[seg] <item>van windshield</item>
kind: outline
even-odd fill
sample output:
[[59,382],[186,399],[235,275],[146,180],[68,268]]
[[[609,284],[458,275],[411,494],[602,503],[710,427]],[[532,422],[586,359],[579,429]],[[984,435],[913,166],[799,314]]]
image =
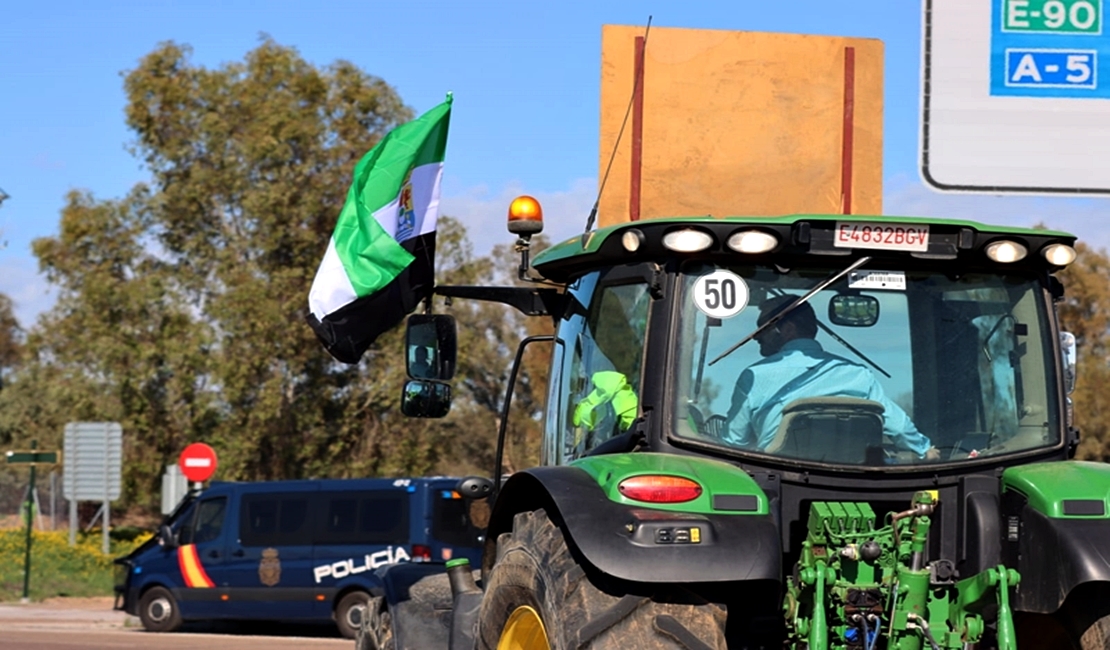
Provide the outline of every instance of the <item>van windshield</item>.
[[[739,451],[829,464],[860,465],[916,464],[978,458],[1055,445],[1059,442],[1058,407],[1054,376],[1056,367],[1044,294],[1034,277],[971,272],[957,276],[937,272],[881,269],[874,262],[828,286],[774,322],[775,317],[823,281],[842,270],[834,266],[790,269],[756,266],[721,267],[701,264],[684,269],[676,360],[677,382],[674,433]],[[721,355],[769,320],[773,323],[732,353]]]

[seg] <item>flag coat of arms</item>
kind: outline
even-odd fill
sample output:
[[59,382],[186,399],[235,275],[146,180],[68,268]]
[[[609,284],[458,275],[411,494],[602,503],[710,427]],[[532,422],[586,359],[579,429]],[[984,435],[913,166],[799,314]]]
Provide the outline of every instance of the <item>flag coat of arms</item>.
[[446,101],[413,121],[395,128],[357,163],[350,189],[309,294],[308,323],[329,353],[339,361],[355,364],[378,336],[395,326],[425,298],[429,296],[434,286],[435,229],[439,206],[440,188],[452,100],[449,95]]

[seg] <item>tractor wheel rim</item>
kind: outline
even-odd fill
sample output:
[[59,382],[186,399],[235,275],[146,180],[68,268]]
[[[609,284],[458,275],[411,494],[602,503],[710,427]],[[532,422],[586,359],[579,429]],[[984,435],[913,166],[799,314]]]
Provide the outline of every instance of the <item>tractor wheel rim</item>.
[[521,606],[512,612],[505,625],[498,643],[497,650],[550,650],[543,621],[536,610],[529,606]]

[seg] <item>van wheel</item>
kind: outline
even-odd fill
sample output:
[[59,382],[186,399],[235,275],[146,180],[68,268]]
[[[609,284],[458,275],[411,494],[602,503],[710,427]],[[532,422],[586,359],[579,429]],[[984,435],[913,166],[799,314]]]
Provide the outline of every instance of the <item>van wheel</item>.
[[650,648],[654,650],[725,650],[725,633],[726,613],[723,607],[705,600],[678,585],[633,584],[603,577],[581,565],[572,555],[560,529],[553,524],[543,510],[516,514],[512,532],[500,535],[497,542],[497,558],[489,576],[479,616],[478,647],[482,650],[614,650],[632,648]]
[[153,632],[170,632],[180,627],[182,621],[178,605],[172,594],[166,589],[162,587],[153,587],[144,593],[140,600],[139,607],[139,617],[145,630]]
[[354,591],[344,596],[339,602],[333,614],[340,632],[345,638],[355,639],[362,625],[363,620],[367,617],[367,608],[370,598],[366,592],[360,591]]
[[356,641],[356,650],[395,650],[391,624],[391,615],[383,597],[375,597],[370,599]]

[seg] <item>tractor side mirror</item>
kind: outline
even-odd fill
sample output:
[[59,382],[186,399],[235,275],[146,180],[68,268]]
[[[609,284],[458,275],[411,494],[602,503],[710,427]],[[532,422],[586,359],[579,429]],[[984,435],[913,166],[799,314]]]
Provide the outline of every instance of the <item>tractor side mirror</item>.
[[455,490],[464,498],[479,499],[488,497],[493,492],[494,482],[490,478],[479,476],[467,476],[460,480]]
[[1063,368],[1063,377],[1066,394],[1071,394],[1075,388],[1077,372],[1077,348],[1076,337],[1071,332],[1060,332],[1059,338]]
[[870,327],[876,324],[879,317],[880,305],[878,299],[873,296],[858,294],[837,294],[830,299],[828,313],[829,320],[836,325],[851,327]]
[[457,347],[456,326],[454,317],[447,315],[415,314],[408,318],[406,330],[405,344],[406,372],[412,379],[446,381],[452,379],[455,371]]
[[410,380],[405,383],[402,398],[401,409],[403,414],[408,417],[427,418],[441,418],[448,414],[452,399],[450,384],[440,382],[417,380]]

